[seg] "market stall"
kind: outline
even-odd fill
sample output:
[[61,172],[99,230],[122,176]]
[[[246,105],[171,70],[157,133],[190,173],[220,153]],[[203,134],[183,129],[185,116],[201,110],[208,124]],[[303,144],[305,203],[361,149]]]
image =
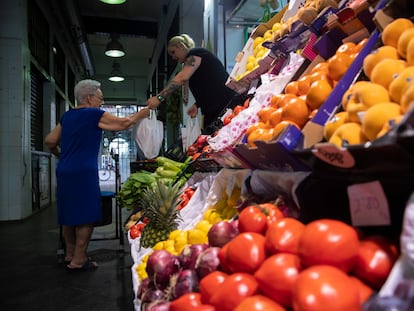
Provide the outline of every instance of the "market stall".
[[[408,311],[414,305],[412,268],[413,216],[411,212],[414,169],[413,134],[414,116],[412,111],[414,67],[412,52],[414,45],[414,23],[401,10],[402,3],[383,1],[308,1],[301,7],[287,7],[268,22],[257,27],[246,44],[239,62],[230,76],[228,85],[241,94],[254,89],[254,96],[247,98],[244,106],[223,116],[223,127],[205,141],[203,152],[172,168],[160,163],[151,175],[140,170],[139,189],[130,203],[135,216],[127,229],[134,265],[132,269],[136,310],[189,310],[201,305],[207,310],[253,310],[256,305],[267,306],[269,310],[381,310],[389,305]],[[156,231],[166,231],[163,238],[149,237],[151,219],[165,219]],[[154,209],[145,197],[157,198],[161,192],[165,200]],[[172,177],[168,186],[161,186],[154,174]],[[321,288],[327,284],[333,292],[327,295]],[[381,59],[376,59],[379,50],[388,50]],[[381,69],[384,59],[395,60]],[[267,50],[259,58],[255,54],[263,48]],[[307,299],[308,295],[318,297],[313,303]],[[375,253],[382,259],[375,262]],[[175,171],[166,175],[165,169]]]

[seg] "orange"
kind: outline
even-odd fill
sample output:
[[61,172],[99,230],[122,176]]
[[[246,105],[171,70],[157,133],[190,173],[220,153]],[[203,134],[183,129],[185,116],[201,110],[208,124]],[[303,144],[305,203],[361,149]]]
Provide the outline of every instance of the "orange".
[[345,147],[349,145],[361,144],[367,141],[367,139],[364,135],[362,131],[360,123],[350,122],[346,122],[338,127],[334,132],[330,138],[328,142],[340,147]]
[[306,96],[306,102],[309,107],[311,110],[318,109],[325,101],[331,93],[332,91],[332,87],[328,81],[321,79],[323,80],[318,80],[312,83]]
[[326,62],[321,62],[317,64],[312,68],[310,73],[312,74],[312,73],[320,71],[327,73],[328,71],[328,62],[324,61]]
[[355,53],[356,45],[354,42],[345,42],[338,47],[336,51],[336,54],[346,54],[350,55]]
[[307,94],[308,91],[310,86],[310,76],[308,75],[303,75],[298,81],[297,79],[298,87],[298,96]]
[[410,20],[406,18],[397,18],[387,25],[384,28],[381,34],[381,38],[384,45],[388,45],[397,48],[399,38],[401,35],[406,29],[414,27],[414,23]]
[[285,90],[284,89],[285,94],[289,94],[298,95],[298,89],[299,91],[298,82],[296,81],[291,81],[286,85]]
[[414,66],[414,39],[411,39],[408,44],[407,47],[407,54],[406,59],[408,66]]
[[251,148],[252,147],[256,146],[255,141],[259,140],[268,141],[274,138],[274,129],[272,128],[258,128],[250,132],[250,133],[247,137],[248,144]]
[[388,59],[384,59],[376,65],[373,69],[371,73],[371,81],[381,85],[388,89],[389,85],[406,67],[406,63],[404,60]]
[[286,120],[283,121],[279,122],[274,128],[273,132],[274,136],[273,139],[276,139],[287,127],[291,125],[296,126],[299,130],[300,128],[296,123]]
[[371,77],[371,73],[374,67],[380,62],[384,59],[390,58],[393,59],[399,59],[399,56],[396,48],[391,46],[381,46],[366,56],[363,61],[363,70],[366,76],[369,78]]
[[334,55],[328,59],[328,76],[333,80],[339,81],[346,72],[351,64],[352,62],[352,58],[347,54],[336,54]]
[[277,108],[281,107],[280,106],[280,102],[281,102],[283,98],[283,94],[276,94],[272,96],[270,100],[270,106]]
[[282,108],[278,108],[273,112],[271,113],[269,118],[269,122],[271,126],[275,126],[279,123],[281,122],[282,113],[283,109]]
[[368,40],[368,38],[366,38],[362,39],[358,44],[356,44],[355,48],[355,52],[358,53],[360,52],[367,42]]
[[390,84],[388,90],[391,98],[393,102],[400,103],[401,98],[404,88],[409,84],[413,82],[414,78],[414,66],[409,66],[404,69]]
[[405,113],[410,110],[410,108],[414,102],[414,83],[410,83],[403,90],[400,102],[401,109],[403,113]]
[[260,120],[261,121],[265,123],[269,121],[270,120],[270,116],[273,112],[277,110],[277,108],[270,106],[260,109],[257,113],[257,114]]
[[313,72],[315,73],[310,74],[310,82],[311,84],[316,81],[319,80],[327,80],[331,85],[332,87],[333,83],[332,80],[328,77],[327,72],[319,71]]
[[289,100],[283,108],[282,113],[282,121],[286,120],[291,121],[295,123],[301,128],[303,127],[308,120],[308,117],[310,112],[305,100],[297,97]]
[[268,128],[269,126],[263,122],[260,122],[260,121],[256,123],[247,128],[246,133],[247,136],[252,132],[257,129],[260,128]]
[[410,40],[414,38],[414,27],[404,30],[398,40],[397,45],[397,50],[401,58],[406,59],[407,55],[407,47]]
[[329,141],[332,135],[338,127],[345,123],[345,121],[347,118],[347,112],[345,111],[341,111],[332,116],[324,126],[323,133],[323,135],[326,141]]
[[391,129],[399,124],[402,120],[404,116],[403,114],[397,116],[392,119],[388,120],[389,121],[385,123],[383,127],[378,133],[376,138],[379,138],[388,133]]
[[298,96],[291,94],[282,94],[281,99],[279,102],[279,107],[277,108],[282,108],[292,99],[294,99],[298,97]]
[[361,125],[362,131],[367,138],[371,141],[377,138],[378,133],[381,131],[384,126],[388,121],[393,119],[401,114],[401,110],[399,105],[395,103],[389,102],[385,102],[383,103],[379,103],[371,107],[364,113],[361,121]]

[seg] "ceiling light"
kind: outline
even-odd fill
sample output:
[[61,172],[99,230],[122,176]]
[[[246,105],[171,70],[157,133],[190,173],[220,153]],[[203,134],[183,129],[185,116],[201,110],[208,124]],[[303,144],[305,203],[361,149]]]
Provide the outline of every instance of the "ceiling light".
[[119,34],[113,33],[111,33],[110,38],[111,36],[111,40],[107,45],[105,51],[105,55],[109,56],[110,57],[121,57],[125,55],[125,53],[124,49],[122,45],[119,41],[118,39],[120,38]]
[[112,67],[113,68],[108,79],[113,82],[120,82],[125,80],[125,79],[122,74],[120,67],[120,65],[118,62],[114,61]]
[[108,4],[122,4],[126,2],[126,0],[99,0],[102,2]]

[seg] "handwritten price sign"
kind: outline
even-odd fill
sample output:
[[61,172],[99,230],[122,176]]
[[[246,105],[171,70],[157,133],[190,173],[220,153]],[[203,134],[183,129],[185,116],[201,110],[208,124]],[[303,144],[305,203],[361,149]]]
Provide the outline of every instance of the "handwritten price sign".
[[389,208],[387,200],[381,185],[378,181],[354,185],[347,187],[352,223],[355,226],[367,226],[390,225],[390,219]]

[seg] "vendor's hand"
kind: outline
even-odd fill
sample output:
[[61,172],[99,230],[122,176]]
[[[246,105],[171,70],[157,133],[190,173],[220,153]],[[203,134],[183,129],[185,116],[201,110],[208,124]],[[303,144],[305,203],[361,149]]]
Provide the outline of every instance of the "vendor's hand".
[[191,117],[193,118],[197,116],[198,112],[198,108],[195,104],[193,105],[187,110],[187,114]]
[[155,109],[159,106],[160,102],[158,98],[156,97],[158,96],[152,96],[154,97],[150,97],[147,101],[147,104],[150,109]]

